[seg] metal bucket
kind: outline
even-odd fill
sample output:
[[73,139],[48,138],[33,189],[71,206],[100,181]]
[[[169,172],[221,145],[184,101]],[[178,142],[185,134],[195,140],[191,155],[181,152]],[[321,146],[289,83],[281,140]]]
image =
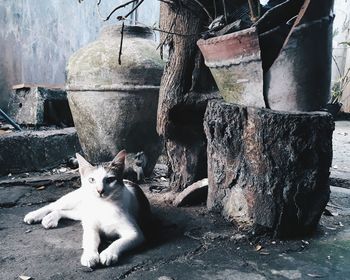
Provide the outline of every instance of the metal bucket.
[[[287,44],[281,51],[278,57],[264,75],[264,95],[267,103],[267,107],[275,110],[294,111],[315,111],[319,110],[325,106],[330,98],[331,76],[332,31],[333,17],[327,16],[320,19],[299,25],[294,30]],[[280,28],[276,28],[260,35],[261,41],[270,42],[275,38],[279,38]]]

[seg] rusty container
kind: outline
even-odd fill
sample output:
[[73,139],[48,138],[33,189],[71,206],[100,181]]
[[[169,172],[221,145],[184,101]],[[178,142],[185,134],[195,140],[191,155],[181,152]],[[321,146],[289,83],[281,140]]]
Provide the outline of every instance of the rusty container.
[[208,66],[215,80],[221,94],[225,101],[227,102],[250,106],[265,107],[263,95],[263,74],[258,35],[255,28],[251,28],[212,38],[206,40],[200,39],[197,43],[204,57],[206,66]]
[[[333,17],[327,16],[326,17],[299,25],[295,28],[288,42],[270,68],[264,74],[264,93],[267,107],[275,110],[292,111],[317,111],[324,107],[330,99],[331,75],[332,29]],[[262,42],[272,42],[274,37],[278,37],[279,28],[276,28],[260,35]]]

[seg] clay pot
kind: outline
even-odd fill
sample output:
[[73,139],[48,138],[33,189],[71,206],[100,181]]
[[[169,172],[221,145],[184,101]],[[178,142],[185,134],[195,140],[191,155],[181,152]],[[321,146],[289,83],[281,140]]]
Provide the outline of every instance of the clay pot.
[[[301,23],[297,25],[284,48],[282,48],[290,29],[285,22],[285,16],[290,16],[290,11],[282,15],[276,26],[271,25],[276,18],[270,18],[266,17],[264,23],[259,23],[259,37],[255,28],[251,28],[205,40],[199,40],[197,43],[205,59],[205,63],[210,69],[214,77],[220,92],[226,102],[234,103],[248,106],[265,107],[276,110],[289,111],[314,111],[319,110],[325,106],[330,96],[331,74],[332,30],[333,17],[332,12],[333,0],[324,0],[320,1],[312,1],[302,19]],[[265,31],[266,26],[270,26],[270,30]]]
[[89,160],[95,163],[109,161],[122,149],[135,153],[143,150],[148,159],[145,173],[146,177],[151,173],[161,150],[161,142],[156,132],[156,117],[160,82],[164,65],[157,52],[152,31],[148,28],[137,26],[125,26],[121,62],[121,66],[118,62],[119,47],[120,43],[121,26],[113,26],[104,27],[99,38],[76,52],[70,59],[67,68],[67,82],[68,98],[78,136],[83,150]]
[[226,102],[250,106],[265,107],[263,96],[263,74],[258,36],[255,28],[251,28],[220,36],[205,40],[200,39],[197,43],[204,57],[206,66],[208,66],[214,78],[219,89],[220,93]]

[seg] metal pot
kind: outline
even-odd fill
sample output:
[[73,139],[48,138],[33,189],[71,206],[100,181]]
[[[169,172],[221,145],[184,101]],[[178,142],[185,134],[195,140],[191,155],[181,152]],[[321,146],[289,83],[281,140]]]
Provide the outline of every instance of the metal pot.
[[[281,51],[279,55],[272,65],[264,74],[264,95],[267,102],[267,107],[275,110],[294,111],[315,111],[319,110],[325,106],[330,97],[331,75],[332,30],[333,17],[326,16],[320,19],[305,23],[300,25],[295,28],[287,44]],[[267,48],[276,38],[281,37],[278,33],[285,32],[280,28],[276,28],[272,30],[260,35],[260,42],[263,50]]]

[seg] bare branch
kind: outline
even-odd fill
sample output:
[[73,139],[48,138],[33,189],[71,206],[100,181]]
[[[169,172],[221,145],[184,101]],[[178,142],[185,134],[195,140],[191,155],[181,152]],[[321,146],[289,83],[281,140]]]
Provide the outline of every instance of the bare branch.
[[209,12],[202,3],[197,0],[194,0],[203,10],[208,16],[209,20],[212,21],[213,21],[213,19]]
[[[131,0],[125,3],[120,5],[113,9],[110,13],[106,18],[102,17],[100,12],[99,9],[99,5],[101,4],[101,0],[98,0],[97,5],[98,9],[98,13],[101,18],[105,21],[108,21],[113,14],[118,10],[127,6],[133,3],[139,1],[137,0]],[[124,17],[122,18],[124,18],[128,17],[126,16]],[[143,0],[141,2],[142,4]],[[138,4],[137,7],[139,6]]]
[[123,42],[124,28],[124,22],[122,23],[121,32],[121,37],[119,50],[118,61],[119,65],[121,65],[121,61],[122,49]]
[[[137,4],[128,14],[123,17],[126,18],[136,10],[144,1],[145,0],[142,0],[138,3]],[[135,0],[137,1],[139,0]]]
[[223,9],[225,21],[226,25],[228,23],[227,16],[226,5],[225,0],[222,0]]

